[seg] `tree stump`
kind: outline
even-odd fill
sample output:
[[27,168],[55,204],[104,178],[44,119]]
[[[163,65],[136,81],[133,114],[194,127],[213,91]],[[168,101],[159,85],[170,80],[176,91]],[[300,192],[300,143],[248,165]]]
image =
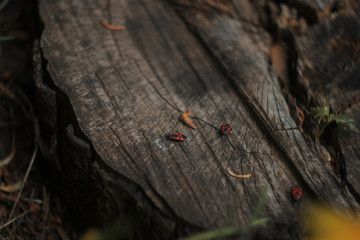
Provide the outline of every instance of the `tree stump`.
[[[270,219],[263,237],[274,239],[302,237],[303,231],[294,227],[309,200],[318,200],[326,203],[344,214],[359,210],[358,174],[343,184],[344,177],[336,175],[328,160],[325,148],[318,139],[305,131],[297,114],[296,105],[305,111],[316,102],[318,77],[329,63],[325,78],[357,84],[355,74],[358,69],[358,56],[347,56],[340,60],[353,70],[335,76],[331,73],[339,71],[332,55],[310,70],[313,62],[317,63],[318,54],[324,54],[323,40],[334,44],[333,52],[342,56],[343,51],[349,52],[356,51],[355,41],[359,36],[357,31],[352,42],[331,31],[343,23],[345,33],[347,20],[354,22],[348,29],[357,29],[359,18],[348,9],[321,14],[332,7],[330,1],[293,1],[297,4],[246,0],[224,1],[203,0],[191,1],[184,0],[162,1],[158,0],[90,1],[51,1],[39,0],[40,17],[45,25],[39,47],[35,47],[34,57],[41,139],[39,144],[43,155],[60,170],[61,180],[60,184],[84,225],[101,223],[105,225],[120,217],[138,215],[145,224],[154,238],[169,239],[205,229],[215,229],[228,224],[239,227],[249,222],[265,187],[269,186],[261,216]],[[287,73],[280,80],[272,61],[271,45],[291,38],[293,44],[288,44],[279,59]],[[295,184],[301,185],[304,192],[302,200],[296,202],[292,199],[290,189]],[[192,129],[178,119],[189,108],[192,114],[190,119],[198,129]],[[358,162],[358,149],[354,154],[341,149],[346,162]],[[173,141],[168,136],[177,131],[187,136],[187,141]],[[100,23],[104,21],[126,28],[119,31],[108,30]],[[235,173],[253,175],[249,178],[240,179],[230,176],[227,171],[228,166]],[[233,130],[227,135],[221,134],[221,125],[228,122]],[[287,9],[291,13],[284,29],[279,22]],[[287,88],[286,80],[291,86],[301,86],[306,93]],[[337,97],[326,91],[330,104]],[[349,96],[343,88],[335,90]],[[346,44],[337,47],[342,39]],[[355,97],[359,94],[350,88]],[[302,19],[306,27],[301,28]]]

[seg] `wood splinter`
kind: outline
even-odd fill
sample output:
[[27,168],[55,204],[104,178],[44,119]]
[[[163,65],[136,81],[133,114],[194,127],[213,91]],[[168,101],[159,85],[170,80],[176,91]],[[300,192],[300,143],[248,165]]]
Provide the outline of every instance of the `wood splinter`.
[[110,30],[117,31],[126,29],[124,27],[110,24],[105,21],[107,20],[102,20],[101,23],[104,27]]
[[231,169],[230,168],[229,166],[227,169],[226,169],[230,176],[237,178],[250,178],[252,175],[251,174],[241,175],[233,173]]
[[186,113],[182,113],[180,117],[180,120],[184,122],[186,125],[194,129],[197,129],[197,127],[191,122],[190,117],[191,113],[189,109],[188,109]]

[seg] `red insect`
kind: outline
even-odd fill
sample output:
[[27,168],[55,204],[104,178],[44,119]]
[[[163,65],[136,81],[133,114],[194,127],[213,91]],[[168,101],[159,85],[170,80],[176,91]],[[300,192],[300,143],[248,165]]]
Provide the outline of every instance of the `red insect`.
[[294,185],[293,187],[292,185],[292,195],[294,200],[300,200],[302,196],[302,187],[298,185]]
[[187,137],[181,133],[177,132],[175,133],[171,133],[170,135],[170,139],[175,140],[182,141],[186,141],[187,139]]
[[222,134],[226,135],[230,132],[232,128],[231,128],[230,124],[226,123],[224,123],[221,128],[221,130]]

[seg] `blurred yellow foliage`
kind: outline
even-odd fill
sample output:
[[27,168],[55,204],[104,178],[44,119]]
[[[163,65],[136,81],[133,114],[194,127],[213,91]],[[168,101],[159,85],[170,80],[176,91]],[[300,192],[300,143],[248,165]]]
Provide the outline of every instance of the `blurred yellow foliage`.
[[99,230],[95,229],[90,229],[79,239],[82,240],[100,240],[101,234]]
[[360,240],[360,219],[348,219],[339,215],[335,213],[330,209],[326,207],[318,205],[311,208],[308,215],[310,235],[310,240]]

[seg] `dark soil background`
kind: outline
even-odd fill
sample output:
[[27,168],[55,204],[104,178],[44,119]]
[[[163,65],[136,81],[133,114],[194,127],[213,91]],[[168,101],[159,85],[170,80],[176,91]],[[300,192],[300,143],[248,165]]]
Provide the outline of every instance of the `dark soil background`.
[[52,239],[79,239],[78,235],[74,230],[71,214],[66,213],[59,199],[55,185],[47,180],[44,164],[39,153],[36,148],[36,130],[37,126],[36,109],[34,105],[34,84],[32,67],[32,47],[34,40],[40,37],[43,26],[39,19],[36,1],[18,0],[0,0],[0,135],[0,161],[10,156],[11,162],[5,166],[0,167],[0,239]]

